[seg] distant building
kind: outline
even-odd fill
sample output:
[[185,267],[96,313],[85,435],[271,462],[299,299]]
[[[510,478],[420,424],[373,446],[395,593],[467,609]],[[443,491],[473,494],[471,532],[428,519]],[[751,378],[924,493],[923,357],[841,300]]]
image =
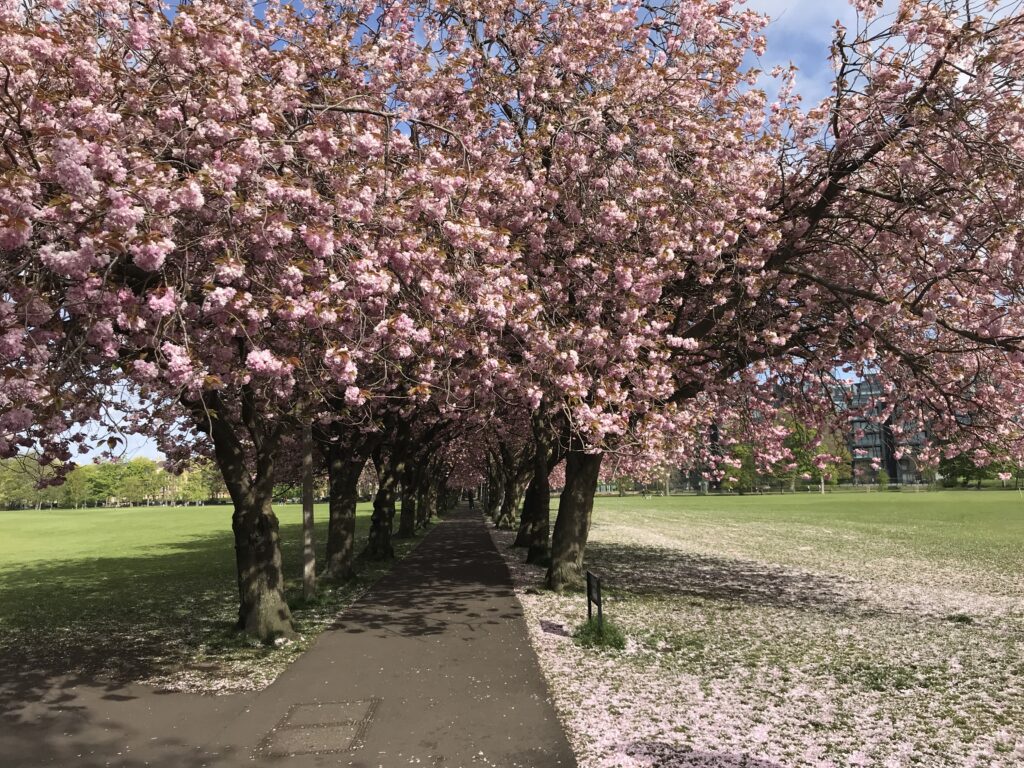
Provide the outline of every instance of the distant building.
[[921,429],[897,438],[892,428],[894,418],[898,418],[898,412],[882,423],[870,417],[879,415],[884,406],[884,395],[880,384],[873,376],[862,381],[852,383],[842,391],[836,391],[834,398],[840,407],[864,411],[864,415],[853,416],[850,420],[850,430],[847,441],[851,456],[852,471],[855,482],[878,482],[879,473],[885,472],[891,483],[916,483],[921,481],[922,477],[914,457],[926,441],[926,433]]

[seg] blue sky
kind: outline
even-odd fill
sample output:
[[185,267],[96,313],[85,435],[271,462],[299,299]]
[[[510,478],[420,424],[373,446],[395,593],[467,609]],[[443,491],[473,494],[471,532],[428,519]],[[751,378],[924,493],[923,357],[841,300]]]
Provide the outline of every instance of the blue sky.
[[832,73],[829,60],[829,51],[832,40],[834,22],[839,19],[850,31],[856,28],[856,15],[851,5],[844,0],[748,0],[747,7],[770,16],[772,20],[766,31],[768,50],[760,62],[765,71],[777,64],[787,65],[791,62],[799,68],[797,79],[798,92],[803,96],[806,107],[829,94]]

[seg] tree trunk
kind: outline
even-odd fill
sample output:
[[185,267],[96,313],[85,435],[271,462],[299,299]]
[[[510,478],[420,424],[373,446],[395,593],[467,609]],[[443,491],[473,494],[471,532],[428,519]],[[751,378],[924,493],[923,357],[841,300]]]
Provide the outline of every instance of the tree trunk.
[[400,501],[401,499],[401,507],[398,530],[394,537],[401,539],[411,538],[415,536],[416,524],[416,491],[408,473],[402,483]]
[[497,518],[495,520],[495,526],[500,529],[510,530],[514,527],[515,521],[515,509],[517,498],[517,479],[514,467],[505,467],[507,473],[504,479],[502,499]]
[[436,515],[440,498],[439,491],[439,481],[436,476],[437,470],[436,465],[430,463],[425,466],[418,479],[418,494],[416,502],[416,511],[417,529],[425,528]]
[[496,464],[493,463],[489,468],[488,474],[486,507],[485,511],[487,515],[492,521],[497,522],[502,504],[504,493],[504,485],[501,474]]
[[429,501],[426,519],[428,523],[445,511],[442,506],[445,498],[445,491],[444,480],[434,480],[430,482]]
[[[536,528],[540,526],[544,513],[544,506],[540,497],[540,487],[545,483],[547,476],[535,467],[534,473],[530,480],[525,494],[523,507],[520,517],[520,522],[516,538],[513,543],[513,547],[529,547]],[[543,464],[546,471],[547,462]],[[550,510],[548,505],[548,514]]]
[[527,547],[526,563],[538,565],[547,565],[550,561],[550,490],[549,477],[546,471],[536,473],[527,490],[523,514],[523,521],[517,541],[523,540],[520,546]]
[[339,581],[347,580],[355,576],[354,563],[354,547],[358,493],[358,481],[366,460],[365,454],[347,449],[345,445],[331,443],[327,448],[327,458],[329,481],[329,516],[325,566],[322,576]]
[[302,518],[303,550],[303,599],[309,601],[315,598],[317,589],[314,535],[314,487],[313,464],[313,446],[312,427],[307,427],[304,431],[303,440],[302,477]]
[[247,506],[236,505],[232,521],[235,543],[240,604],[237,628],[265,642],[280,637],[291,637],[295,635],[291,614],[283,593],[283,573],[278,520],[271,507],[271,500],[269,496]]
[[246,427],[254,438],[255,460],[252,474],[247,464],[246,453],[232,423],[224,415],[224,409],[216,393],[204,393],[202,400],[194,402],[182,397],[182,403],[191,409],[199,426],[210,435],[213,443],[216,461],[233,502],[232,528],[234,533],[239,601],[237,628],[265,642],[281,637],[293,637],[295,632],[290,611],[284,596],[284,584],[278,522],[271,505],[281,426],[252,415]]
[[535,443],[534,459],[532,469],[533,473],[526,491],[519,531],[513,546],[528,548],[526,563],[547,566],[550,561],[550,472],[561,457],[559,452],[553,449],[553,436],[539,415],[534,418],[533,428]]
[[[431,489],[432,483],[424,477],[420,477],[416,489],[417,494],[415,515],[416,519],[416,528],[421,529],[425,527],[429,518],[429,510]],[[426,476],[429,477],[429,469]]]
[[382,560],[394,558],[392,537],[395,509],[395,497],[397,490],[400,467],[395,466],[394,457],[387,451],[379,449],[373,458],[378,471],[379,481],[378,489],[374,499],[367,545],[363,552],[363,556],[372,560]]
[[565,486],[561,495],[551,545],[551,562],[547,573],[546,584],[551,590],[560,591],[566,587],[581,584],[583,579],[583,558],[590,527],[593,503],[603,454],[588,454],[578,450],[570,450],[566,457],[566,473]]

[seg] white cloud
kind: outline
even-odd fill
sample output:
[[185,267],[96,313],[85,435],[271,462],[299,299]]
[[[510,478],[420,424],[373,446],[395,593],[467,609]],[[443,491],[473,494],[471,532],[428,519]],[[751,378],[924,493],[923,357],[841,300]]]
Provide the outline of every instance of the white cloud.
[[[766,53],[759,61],[759,65],[767,71],[777,64],[787,65],[791,62],[798,67],[797,83],[798,91],[804,98],[805,106],[816,103],[829,94],[832,78],[829,54],[834,32],[834,24],[838,20],[851,30],[856,28],[857,18],[853,5],[845,0],[748,0],[746,7],[765,14],[773,19],[766,30],[768,48]],[[894,9],[897,4],[894,0],[886,0],[882,12]]]
[[777,64],[786,65],[792,62],[798,67],[797,84],[806,106],[815,103],[828,94],[832,78],[829,60],[829,50],[833,35],[833,25],[837,19],[849,26],[855,22],[855,13],[849,3],[841,0],[749,0],[746,7],[768,15],[772,20],[766,30],[768,48],[766,54],[758,60],[761,67],[767,71]]

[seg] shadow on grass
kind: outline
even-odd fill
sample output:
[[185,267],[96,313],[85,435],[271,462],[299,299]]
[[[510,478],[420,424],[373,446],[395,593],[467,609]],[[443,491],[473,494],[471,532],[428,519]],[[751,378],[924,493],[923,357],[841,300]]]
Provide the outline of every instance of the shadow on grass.
[[[34,563],[0,572],[0,714],[8,710],[12,703],[33,700],[32,690],[46,691],[46,680],[60,678],[116,687],[192,668],[201,674],[241,661],[240,667],[282,651],[257,645],[233,631],[237,615],[237,592],[232,535],[228,525],[223,533],[193,538],[127,556]],[[319,601],[294,613],[300,631],[316,621],[323,625],[357,593],[391,564],[360,564],[361,578],[336,589],[327,584]],[[292,603],[301,603],[301,525],[281,525],[287,596]],[[327,531],[318,529],[317,543],[323,548]],[[411,542],[400,542],[400,551],[415,545]],[[361,520],[359,534],[365,534],[365,521]]]
[[[203,755],[194,747],[213,737],[210,728],[222,719],[218,715],[248,698],[165,693],[140,683],[181,673],[190,678],[209,674],[210,679],[243,678],[253,668],[267,662],[281,666],[304,646],[280,650],[253,643],[233,631],[238,611],[232,535],[228,524],[224,533],[190,538],[126,556],[33,563],[0,572],[0,752],[2,765],[106,765],[198,768],[203,765],[232,765],[249,760],[247,756]],[[322,584],[319,600],[293,611],[299,631],[329,626],[335,616],[394,564],[390,563],[358,563],[359,577],[342,585]],[[287,597],[292,604],[301,604],[301,525],[280,525]],[[399,555],[405,554],[421,540],[421,536],[395,543]],[[323,557],[327,529],[319,524],[316,539]],[[358,518],[357,543],[365,537],[368,520]],[[122,753],[128,743],[136,746],[132,754]]]
[[197,768],[209,761],[170,731],[146,740],[139,755],[123,753],[125,744],[138,741],[135,721],[166,710],[170,698],[130,683],[143,680],[179,664],[215,636],[228,639],[235,598],[231,534],[187,539],[173,547],[131,556],[36,563],[0,573],[0,747],[5,766],[56,765],[116,765]]
[[625,750],[629,756],[643,759],[645,765],[649,765],[653,768],[784,768],[780,763],[743,754],[731,754],[698,750],[657,741],[639,741],[631,744]]
[[608,588],[640,595],[685,596],[711,600],[814,610],[837,613],[845,612],[861,602],[849,595],[846,581],[841,578],[795,570],[760,562],[700,555],[669,548],[594,542],[587,547],[587,565],[601,576]]
[[6,632],[0,639],[0,652],[8,669],[12,653],[19,668],[40,668],[55,674],[83,674],[108,678],[114,683],[139,679],[172,662],[175,652],[183,647],[194,648],[229,630],[237,597],[233,564],[231,533],[185,540],[170,548],[129,556],[36,563],[0,573],[0,612]]

